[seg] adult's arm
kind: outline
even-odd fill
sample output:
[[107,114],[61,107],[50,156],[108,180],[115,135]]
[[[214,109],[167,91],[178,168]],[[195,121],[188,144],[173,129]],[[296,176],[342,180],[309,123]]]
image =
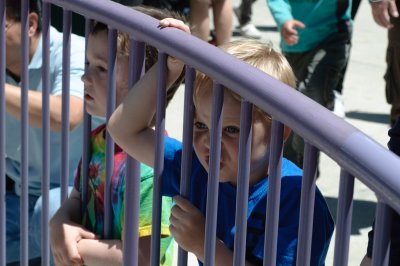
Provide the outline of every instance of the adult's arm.
[[[42,126],[42,93],[38,91],[28,90],[28,103],[29,123],[32,127],[41,128]],[[6,111],[17,119],[20,119],[21,107],[21,88],[10,84],[5,84],[6,107]],[[51,130],[58,132],[61,131],[62,119],[62,97],[59,95],[55,96],[50,94],[49,98],[50,122]],[[70,103],[69,107],[70,111],[69,128],[72,130],[77,127],[82,120],[83,116],[83,100],[76,96],[70,96]]]

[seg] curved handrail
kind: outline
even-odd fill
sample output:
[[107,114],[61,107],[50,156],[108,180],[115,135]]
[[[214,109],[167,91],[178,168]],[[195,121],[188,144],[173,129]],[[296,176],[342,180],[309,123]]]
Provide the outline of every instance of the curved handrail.
[[[295,90],[267,75],[263,72],[241,61],[213,46],[195,37],[173,28],[159,29],[158,21],[141,13],[110,1],[103,1],[100,5],[98,0],[43,0],[91,18],[106,23],[110,26],[130,34],[136,39],[147,43],[166,53],[182,60],[187,64],[203,72],[269,113],[276,119],[287,125],[333,159],[342,167],[355,176],[376,193],[379,198],[400,212],[400,180],[396,177],[400,171],[400,159],[356,128],[339,118],[323,107]],[[115,17],[111,14],[120,14]]]

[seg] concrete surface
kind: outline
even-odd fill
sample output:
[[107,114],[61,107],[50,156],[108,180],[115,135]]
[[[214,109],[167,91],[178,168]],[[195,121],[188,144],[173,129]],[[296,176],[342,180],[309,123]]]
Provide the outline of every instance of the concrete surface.
[[[346,115],[345,120],[361,130],[372,138],[386,147],[390,106],[386,102],[385,97],[383,76],[386,68],[385,53],[387,42],[387,34],[386,30],[376,25],[373,20],[368,2],[363,0],[355,20],[354,27],[353,44],[350,61],[345,79],[343,92]],[[356,182],[354,196],[354,210],[352,232],[350,245],[349,266],[358,265],[365,253],[367,245],[367,235],[374,216],[376,199],[374,193],[360,182]],[[325,155],[322,155],[320,165],[321,174],[317,183],[320,189],[326,197],[333,216],[336,217],[336,212],[339,175],[340,170],[337,164]],[[253,22],[263,34],[262,40],[272,42],[275,49],[279,49],[279,34],[265,1],[259,0],[253,4]],[[170,135],[178,138],[182,137],[182,105],[184,92],[181,88],[167,111],[167,121],[166,125]],[[334,238],[331,243],[326,265],[333,265],[333,258]],[[239,37],[237,18],[234,18],[234,38]],[[191,257],[188,265],[197,265],[195,258]],[[234,6],[238,6],[241,0],[233,0]]]

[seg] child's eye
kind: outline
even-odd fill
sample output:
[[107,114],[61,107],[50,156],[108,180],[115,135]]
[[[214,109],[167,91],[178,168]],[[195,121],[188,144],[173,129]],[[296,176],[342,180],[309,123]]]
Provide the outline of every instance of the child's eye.
[[198,130],[203,130],[207,129],[207,126],[203,123],[199,122],[195,122],[194,125],[194,127]]
[[99,71],[104,72],[106,72],[108,70],[102,66],[98,66],[96,67]]
[[240,129],[238,127],[232,126],[227,126],[229,127],[225,127],[224,130],[226,133],[232,134],[236,134],[240,132]]

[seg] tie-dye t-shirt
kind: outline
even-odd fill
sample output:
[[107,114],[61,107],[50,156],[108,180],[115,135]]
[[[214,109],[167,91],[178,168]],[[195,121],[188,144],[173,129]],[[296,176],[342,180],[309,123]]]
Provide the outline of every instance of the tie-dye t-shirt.
[[[104,216],[104,203],[105,169],[105,149],[106,145],[105,136],[105,125],[101,125],[92,132],[91,139],[91,149],[88,178],[89,178],[87,196],[88,200],[86,206],[82,206],[83,213],[82,224],[89,230],[99,236],[103,236]],[[125,170],[126,166],[125,161],[126,155],[119,146],[115,145],[114,158],[114,167],[111,180],[111,184],[112,218],[113,228],[111,239],[119,239],[123,240],[124,214],[124,210]],[[153,173],[153,169],[146,165],[142,164],[140,166],[141,173],[140,192],[139,231],[139,237],[151,236],[152,216]],[[161,246],[160,253],[161,265],[171,265],[172,261],[172,253],[173,241],[169,231],[169,219],[171,206],[172,202],[170,197],[162,197],[162,204],[161,227],[161,233],[164,237],[161,240]],[[80,161],[75,176],[74,186],[77,191],[81,192],[82,188],[82,182],[81,163]]]

